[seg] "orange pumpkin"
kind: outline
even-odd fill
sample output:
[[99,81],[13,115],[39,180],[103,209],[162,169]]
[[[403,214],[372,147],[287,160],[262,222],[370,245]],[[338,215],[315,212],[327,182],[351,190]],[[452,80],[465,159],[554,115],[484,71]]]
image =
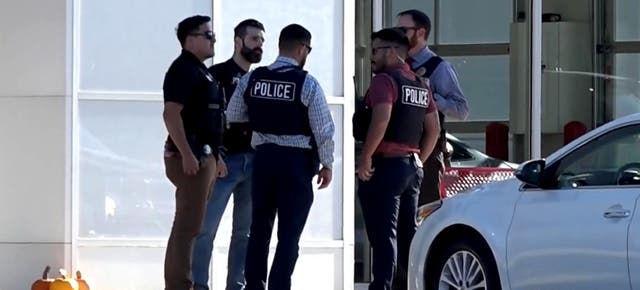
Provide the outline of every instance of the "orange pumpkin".
[[48,279],[48,274],[50,270],[51,266],[47,265],[44,270],[41,279],[37,280],[32,284],[31,289],[32,290],[49,290],[49,288],[54,279]]
[[61,277],[54,280],[51,284],[49,290],[79,290],[78,282],[74,279],[70,278],[67,278],[67,274],[66,270],[60,268],[59,272]]
[[90,288],[87,282],[83,279],[82,280],[82,275],[80,271],[76,271],[76,280],[78,284],[79,288],[77,289],[82,290],[90,290]]

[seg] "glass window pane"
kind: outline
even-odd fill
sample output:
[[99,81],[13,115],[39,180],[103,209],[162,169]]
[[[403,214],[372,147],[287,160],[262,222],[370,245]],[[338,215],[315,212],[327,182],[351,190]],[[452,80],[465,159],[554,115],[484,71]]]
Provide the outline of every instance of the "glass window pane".
[[640,112],[640,81],[640,54],[635,53],[633,54],[615,54],[615,71],[614,86],[613,111],[613,117],[616,118],[631,114]]
[[[325,94],[333,96],[343,96],[343,5],[341,0],[319,0],[307,1],[302,6],[298,0],[263,1],[257,0],[247,0],[240,5],[235,1],[220,1],[220,13],[215,11],[215,15],[219,15],[220,31],[216,31],[218,39],[215,62],[220,62],[230,58],[233,52],[233,28],[241,21],[248,18],[255,18],[265,25],[265,36],[264,53],[262,61],[259,65],[267,65],[272,63],[278,54],[278,39],[281,29],[292,23],[300,24],[309,30],[312,35],[311,45],[313,49],[307,60],[305,68],[311,74],[318,79],[324,90]],[[283,15],[295,15],[294,18],[283,17]]]
[[77,266],[92,289],[111,290],[117,290],[132,289],[141,290],[164,289],[164,279],[163,281],[165,248],[163,247],[78,247],[78,262]]
[[[427,0],[418,2],[414,0],[395,0],[391,2],[391,7],[390,12],[386,16],[386,21],[389,22],[384,25],[384,27],[396,26],[397,22],[397,14],[404,11],[412,9],[416,9],[421,11],[428,15],[432,22],[434,21],[434,0]],[[433,45],[433,35],[432,33],[428,39],[428,43]]]
[[[333,179],[329,187],[321,191],[315,191],[313,203],[301,239],[303,241],[315,241],[342,240],[342,217],[343,167],[342,151],[343,133],[342,125],[343,120],[342,105],[330,105],[331,112],[336,126],[336,132],[334,140],[336,147],[334,157],[334,164]],[[231,198],[223,215],[216,237],[216,245],[228,245],[231,240],[233,199]],[[272,240],[277,240],[277,218],[272,235]],[[317,187],[314,179],[314,187]]]
[[[127,237],[164,238],[168,237],[175,207],[173,194],[174,188],[164,175],[164,165],[162,161],[162,146],[167,134],[161,119],[162,102],[85,101],[81,101],[79,106],[80,124],[80,226],[79,236],[84,237]],[[331,110],[336,124],[334,178],[329,188],[315,193],[313,204],[302,239],[307,240],[338,240],[342,238],[343,138],[342,123],[343,125],[342,105],[331,105]],[[221,224],[218,237],[226,243],[231,233],[231,212],[227,209]],[[122,124],[127,124],[127,128],[137,128],[134,130],[122,130]],[[230,201],[228,208],[233,207]]]
[[[302,240],[342,240],[342,209],[343,177],[344,173],[343,160],[343,127],[342,125],[344,121],[342,105],[330,105],[331,111],[336,128],[334,140],[335,145],[333,179],[329,187],[320,191],[315,192],[313,204],[302,236]],[[314,178],[314,188],[318,188]]]
[[468,120],[476,121],[483,120],[508,120],[509,116],[509,55],[500,55],[498,56],[476,56],[446,57],[445,59],[451,63],[457,71],[461,87],[466,98],[470,109],[470,113]]
[[95,0],[84,0],[81,5],[80,28],[80,90],[136,91],[160,91],[165,72],[172,61],[180,52],[180,45],[175,35],[175,28],[182,19],[195,14],[211,15],[211,1],[190,0],[186,1],[122,0],[101,1]]
[[[163,274],[165,247],[78,247],[78,268],[93,289],[108,290],[149,290],[164,289]],[[342,249],[316,248],[318,249],[301,248],[295,271],[292,277],[292,289],[326,290],[343,288],[343,266]],[[227,249],[218,248],[214,250],[212,259],[213,263],[211,281],[214,289],[224,289],[226,277],[226,257]],[[274,251],[273,247],[270,252],[269,263],[272,262]]]
[[594,186],[617,185],[624,184],[630,182],[637,185],[637,180],[633,179],[629,179],[625,180],[620,174],[626,169],[635,168],[640,160],[640,151],[636,150],[640,144],[640,126],[630,126],[613,131],[599,138],[580,148],[560,161],[555,176],[559,188],[574,188],[584,186]]
[[637,14],[640,10],[640,1],[634,0],[614,0],[615,10],[615,35],[616,41],[640,41],[640,19]]
[[438,23],[434,25],[438,32],[438,39],[439,44],[461,44],[484,43],[509,43],[509,24],[512,20],[512,0],[490,0],[480,1],[458,0],[447,0],[445,1],[440,1],[440,7]]
[[168,237],[174,212],[174,188],[164,175],[164,167],[162,154],[166,131],[162,119],[162,102],[87,101],[80,101],[79,106],[80,139],[79,176],[80,189],[79,198],[80,205],[79,230],[79,237],[129,237],[160,238],[164,239]]

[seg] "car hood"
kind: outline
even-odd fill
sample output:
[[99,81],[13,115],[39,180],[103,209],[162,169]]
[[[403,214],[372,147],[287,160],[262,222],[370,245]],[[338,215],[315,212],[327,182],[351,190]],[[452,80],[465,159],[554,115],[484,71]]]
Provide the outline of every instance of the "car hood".
[[511,178],[506,180],[479,185],[450,197],[443,200],[443,206],[465,206],[470,205],[475,207],[478,206],[482,207],[487,206],[487,210],[491,211],[491,208],[497,206],[503,207],[504,206],[515,206],[521,192],[520,190],[521,182],[515,178]]
[[518,168],[519,164],[511,162],[505,161],[491,157],[489,157],[479,166],[484,167],[507,168],[516,169]]

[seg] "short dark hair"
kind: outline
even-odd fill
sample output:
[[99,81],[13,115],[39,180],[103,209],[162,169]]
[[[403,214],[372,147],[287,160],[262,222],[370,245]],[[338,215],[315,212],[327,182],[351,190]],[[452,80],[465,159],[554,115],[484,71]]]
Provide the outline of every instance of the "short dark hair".
[[429,34],[431,30],[431,21],[429,17],[423,12],[415,9],[410,9],[412,10],[407,10],[399,13],[397,16],[403,16],[407,15],[411,16],[416,28],[423,28],[426,30],[425,39]]
[[211,17],[200,15],[196,15],[187,18],[183,20],[178,24],[177,31],[177,37],[181,45],[184,46],[187,36],[197,31],[200,26],[211,21]]
[[371,39],[373,40],[378,39],[385,42],[392,44],[398,48],[404,55],[408,51],[409,47],[409,40],[404,30],[397,28],[386,28],[373,33],[372,32]]
[[254,19],[248,19],[241,21],[234,29],[234,37],[238,37],[243,38],[247,33],[247,28],[250,27],[256,28],[262,30],[260,31],[265,31],[264,25],[260,22]]
[[311,41],[311,33],[307,29],[302,26],[298,24],[290,24],[282,29],[279,38],[279,49],[282,50],[289,51],[299,46]]

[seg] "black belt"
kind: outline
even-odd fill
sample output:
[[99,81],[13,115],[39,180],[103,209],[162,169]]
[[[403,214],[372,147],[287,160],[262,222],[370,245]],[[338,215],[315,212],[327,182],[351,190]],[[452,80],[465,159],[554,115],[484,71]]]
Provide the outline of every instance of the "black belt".
[[377,153],[372,156],[372,159],[385,158],[413,158],[413,154],[415,153],[411,153],[403,155],[389,155],[382,153]]

